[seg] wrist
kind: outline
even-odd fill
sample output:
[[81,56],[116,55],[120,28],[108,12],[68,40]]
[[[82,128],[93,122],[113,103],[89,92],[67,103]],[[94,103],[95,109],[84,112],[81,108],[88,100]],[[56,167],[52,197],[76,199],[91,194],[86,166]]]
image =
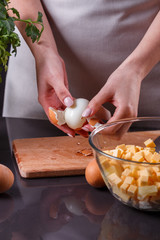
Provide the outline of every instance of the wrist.
[[32,52],[34,57],[37,64],[41,64],[47,61],[47,60],[52,61],[51,59],[55,59],[59,55],[56,47],[51,47],[51,45],[47,45],[45,42],[45,44],[41,43],[38,43],[36,47],[34,48]]
[[122,67],[126,67],[133,70],[130,71],[136,76],[136,77],[140,82],[145,78],[152,69],[157,63],[158,62],[158,58],[152,58],[152,56],[138,54],[133,52],[122,64]]

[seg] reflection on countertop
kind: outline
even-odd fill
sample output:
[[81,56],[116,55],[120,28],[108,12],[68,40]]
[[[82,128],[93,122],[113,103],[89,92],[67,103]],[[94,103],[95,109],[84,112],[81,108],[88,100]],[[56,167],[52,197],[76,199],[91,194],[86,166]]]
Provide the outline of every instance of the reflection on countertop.
[[49,178],[27,179],[21,178],[14,157],[11,153],[10,146],[11,141],[15,138],[49,136],[57,136],[60,132],[57,133],[54,127],[50,127],[49,123],[43,123],[42,121],[14,119],[11,125],[7,121],[7,130],[6,128],[5,119],[0,119],[0,149],[1,163],[8,166],[13,172],[15,177],[15,181],[11,189],[7,192],[0,195],[0,240],[50,240],[54,239],[59,240],[116,240],[160,240],[159,220],[160,214],[156,213],[144,212],[136,210],[122,204],[113,198],[113,197],[106,188],[102,189],[96,189],[87,184],[84,176],[60,177]]

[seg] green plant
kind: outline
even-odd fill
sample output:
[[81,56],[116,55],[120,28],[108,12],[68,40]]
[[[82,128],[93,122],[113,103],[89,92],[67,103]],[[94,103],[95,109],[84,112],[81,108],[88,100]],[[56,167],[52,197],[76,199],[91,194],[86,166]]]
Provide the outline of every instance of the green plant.
[[[31,37],[33,44],[36,40],[38,42],[40,38],[44,28],[42,18],[42,13],[38,12],[38,16],[36,21],[32,21],[31,19],[26,19],[28,20],[21,19],[20,15],[17,9],[13,8],[9,8],[9,0],[0,0],[0,81],[2,81],[1,74],[1,73],[3,69],[7,72],[7,65],[8,59],[12,54],[16,55],[17,53],[17,49],[21,44],[20,39],[17,33],[13,32],[15,31],[15,23],[16,21],[20,21],[25,23],[25,30],[27,37]],[[8,10],[12,12],[14,17],[12,17],[8,14]],[[40,31],[36,26],[37,24],[41,26],[41,27]],[[9,47],[10,46],[12,46],[12,51],[10,54]]]

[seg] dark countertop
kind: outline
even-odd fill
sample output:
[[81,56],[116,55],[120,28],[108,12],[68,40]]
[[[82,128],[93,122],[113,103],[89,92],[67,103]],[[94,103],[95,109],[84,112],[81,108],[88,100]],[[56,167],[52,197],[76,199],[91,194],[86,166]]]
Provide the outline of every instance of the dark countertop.
[[59,240],[130,240],[160,240],[160,232],[159,223],[160,213],[152,213],[139,211],[128,207],[122,204],[113,198],[107,189],[95,189],[86,183],[84,176],[79,176],[35,179],[24,179],[20,177],[14,157],[10,148],[12,140],[16,138],[36,137],[57,136],[63,133],[52,125],[47,121],[37,120],[8,119],[0,118],[0,159],[1,163],[7,166],[13,171],[15,178],[15,182],[11,189],[4,194],[0,194],[0,240],[48,240],[52,239]]

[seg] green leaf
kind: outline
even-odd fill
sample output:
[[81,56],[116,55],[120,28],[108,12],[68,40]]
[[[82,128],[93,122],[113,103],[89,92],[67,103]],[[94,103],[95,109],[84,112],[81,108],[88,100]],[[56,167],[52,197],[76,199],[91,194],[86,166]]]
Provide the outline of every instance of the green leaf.
[[15,25],[13,19],[10,17],[7,18],[9,19],[3,20],[0,21],[1,22],[0,29],[1,27],[1,31],[2,33],[0,34],[6,35],[4,34],[9,34],[14,31],[15,27]]
[[40,32],[39,30],[35,25],[31,24],[27,24],[26,27],[25,31],[28,37],[31,37],[33,43],[34,42],[35,42],[39,36]]
[[11,8],[12,12],[15,14],[17,14],[15,15],[19,18],[17,19],[20,19],[20,15],[17,9],[13,8]]
[[0,3],[5,6],[7,6],[9,1],[10,0],[0,0]]
[[6,19],[7,15],[7,11],[5,7],[5,6],[0,3],[0,19]]
[[37,22],[42,22],[40,23],[44,22],[42,20],[42,16],[43,16],[41,12],[38,12]]

